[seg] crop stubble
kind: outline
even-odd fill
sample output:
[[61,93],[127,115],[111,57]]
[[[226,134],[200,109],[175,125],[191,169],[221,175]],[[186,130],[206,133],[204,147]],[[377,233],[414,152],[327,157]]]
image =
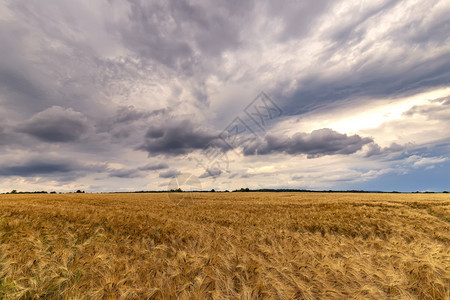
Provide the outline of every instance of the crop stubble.
[[37,298],[90,299],[95,298],[212,299],[387,299],[449,299],[450,283],[450,196],[443,194],[356,194],[334,193],[193,193],[193,201],[173,201],[174,193],[169,200],[166,194],[78,194],[0,195],[0,298]]

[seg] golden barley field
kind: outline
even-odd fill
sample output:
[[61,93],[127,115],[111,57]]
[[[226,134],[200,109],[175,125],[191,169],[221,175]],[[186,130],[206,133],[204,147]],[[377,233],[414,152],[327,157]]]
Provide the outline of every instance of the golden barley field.
[[328,299],[450,299],[450,196],[445,194],[358,194],[336,193],[236,193],[193,193],[192,199],[183,194],[133,194],[66,194],[0,195],[0,298],[9,299]]

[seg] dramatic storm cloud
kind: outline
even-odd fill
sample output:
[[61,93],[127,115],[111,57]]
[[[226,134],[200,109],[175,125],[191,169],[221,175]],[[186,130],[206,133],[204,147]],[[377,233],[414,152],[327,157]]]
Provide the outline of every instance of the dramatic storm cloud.
[[290,138],[288,138],[277,136],[266,136],[265,140],[261,142],[257,142],[244,150],[244,155],[254,155],[256,154],[265,155],[276,152],[283,152],[294,155],[295,154],[307,154],[307,158],[313,158],[325,155],[342,154],[352,154],[359,150],[366,144],[373,142],[373,140],[369,138],[362,138],[357,135],[348,136],[345,134],[341,134],[330,129],[324,129],[316,130],[308,134],[302,133],[298,133]]
[[175,123],[165,122],[156,126],[151,126],[145,135],[144,143],[137,149],[148,151],[149,155],[166,154],[172,155],[186,154],[197,149],[206,149],[213,141],[219,139],[217,135],[203,131],[198,124],[196,125],[188,120],[181,121],[183,122]]
[[[38,1],[6,0],[0,3],[0,191],[16,190],[103,191],[164,190],[174,176],[190,173],[199,178],[204,189],[279,188],[402,190],[449,190],[450,116],[450,4],[446,1],[379,0],[375,1],[187,1]],[[271,98],[268,103],[256,98],[263,91]]]
[[65,109],[54,106],[46,110],[35,115],[30,119],[26,121],[19,127],[19,131],[26,133],[43,141],[50,142],[69,142],[78,140],[87,130],[87,119],[80,113],[75,112],[70,109]]

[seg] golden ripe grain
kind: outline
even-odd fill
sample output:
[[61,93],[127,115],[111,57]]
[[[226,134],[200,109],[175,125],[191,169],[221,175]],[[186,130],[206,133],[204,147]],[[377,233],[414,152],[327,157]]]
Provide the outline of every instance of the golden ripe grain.
[[0,195],[0,298],[101,299],[119,298],[126,299],[342,299],[450,299],[450,196],[442,194],[368,194],[284,193],[194,193],[192,201],[174,201],[165,194],[122,194]]

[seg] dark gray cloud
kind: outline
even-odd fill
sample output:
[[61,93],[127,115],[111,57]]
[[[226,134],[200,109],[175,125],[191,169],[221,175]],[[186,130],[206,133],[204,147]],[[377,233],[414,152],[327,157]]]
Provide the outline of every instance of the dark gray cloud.
[[0,176],[18,176],[22,177],[45,176],[59,176],[69,174],[81,176],[89,172],[102,172],[106,170],[106,166],[103,164],[85,164],[78,162],[71,158],[66,158],[47,156],[35,157],[23,161],[5,162],[0,165]]
[[222,174],[222,170],[221,170],[217,168],[214,168],[210,169],[205,170],[205,172],[198,177],[201,178],[205,178],[212,177],[214,178],[220,176]]
[[177,176],[181,174],[181,172],[178,172],[180,171],[173,169],[169,169],[171,170],[168,170],[159,174],[159,177],[162,178],[172,178]]
[[142,171],[147,171],[158,170],[170,168],[169,167],[167,163],[153,163],[137,168]]
[[365,156],[368,157],[384,154],[391,153],[400,152],[406,150],[406,147],[398,144],[397,143],[393,143],[388,147],[383,147],[383,148],[378,145],[374,143],[370,143],[369,145],[368,143],[368,151]]
[[144,111],[136,109],[134,106],[130,105],[131,106],[126,106],[118,107],[114,114],[106,118],[102,119],[98,121],[97,127],[99,131],[110,131],[114,128],[126,125],[129,125],[137,121],[142,120],[146,120],[150,117],[161,115],[165,115],[166,111],[165,109],[159,109],[151,111]]
[[116,114],[111,121],[111,123],[115,124],[120,123],[129,123],[140,119],[145,117],[149,115],[148,113],[143,113],[145,112],[138,111],[132,106],[128,106],[126,107],[121,107],[118,109]]
[[126,178],[132,178],[143,177],[143,175],[139,170],[133,169],[120,169],[118,170],[114,170],[109,173],[110,178],[111,177]]
[[315,130],[309,134],[305,133],[295,133],[292,137],[266,136],[264,140],[258,140],[244,149],[244,155],[266,155],[274,153],[285,153],[293,155],[300,154],[306,154],[308,158],[313,158],[327,155],[346,154],[351,154],[361,150],[363,146],[374,141],[370,138],[363,138],[358,135],[349,136],[346,134],[339,133],[330,129],[324,128],[325,129]]
[[[141,167],[135,168],[128,168],[116,169],[110,170],[109,175],[110,177],[127,178],[133,178],[144,177],[148,174],[144,171],[155,171],[159,170],[168,169],[169,168],[168,164],[164,163],[156,163],[151,164],[148,164]],[[168,174],[172,174],[170,169]]]
[[22,124],[18,126],[18,131],[25,133],[46,142],[71,142],[79,140],[88,129],[88,121],[81,113],[73,111],[72,109],[66,109],[56,106],[50,108],[37,114]]
[[137,148],[140,150],[147,151],[151,156],[158,155],[183,155],[199,149],[205,149],[213,143],[218,140],[218,135],[201,129],[201,127],[188,120],[178,121],[173,120],[173,123],[160,124],[152,126],[149,128],[146,134],[144,143]]
[[66,173],[71,172],[74,170],[72,165],[67,163],[49,162],[41,162],[33,161],[21,165],[7,166],[2,166],[0,173],[1,176],[24,176],[26,177],[31,176],[51,174],[60,173]]
[[150,111],[146,110],[138,109],[133,106],[128,106],[124,107],[120,107],[112,114],[97,121],[96,128],[97,133],[108,133],[112,143],[121,143],[125,145],[135,146],[143,141],[141,138],[148,126],[148,124],[161,117],[163,117],[167,114],[168,110],[164,109],[159,109]]

